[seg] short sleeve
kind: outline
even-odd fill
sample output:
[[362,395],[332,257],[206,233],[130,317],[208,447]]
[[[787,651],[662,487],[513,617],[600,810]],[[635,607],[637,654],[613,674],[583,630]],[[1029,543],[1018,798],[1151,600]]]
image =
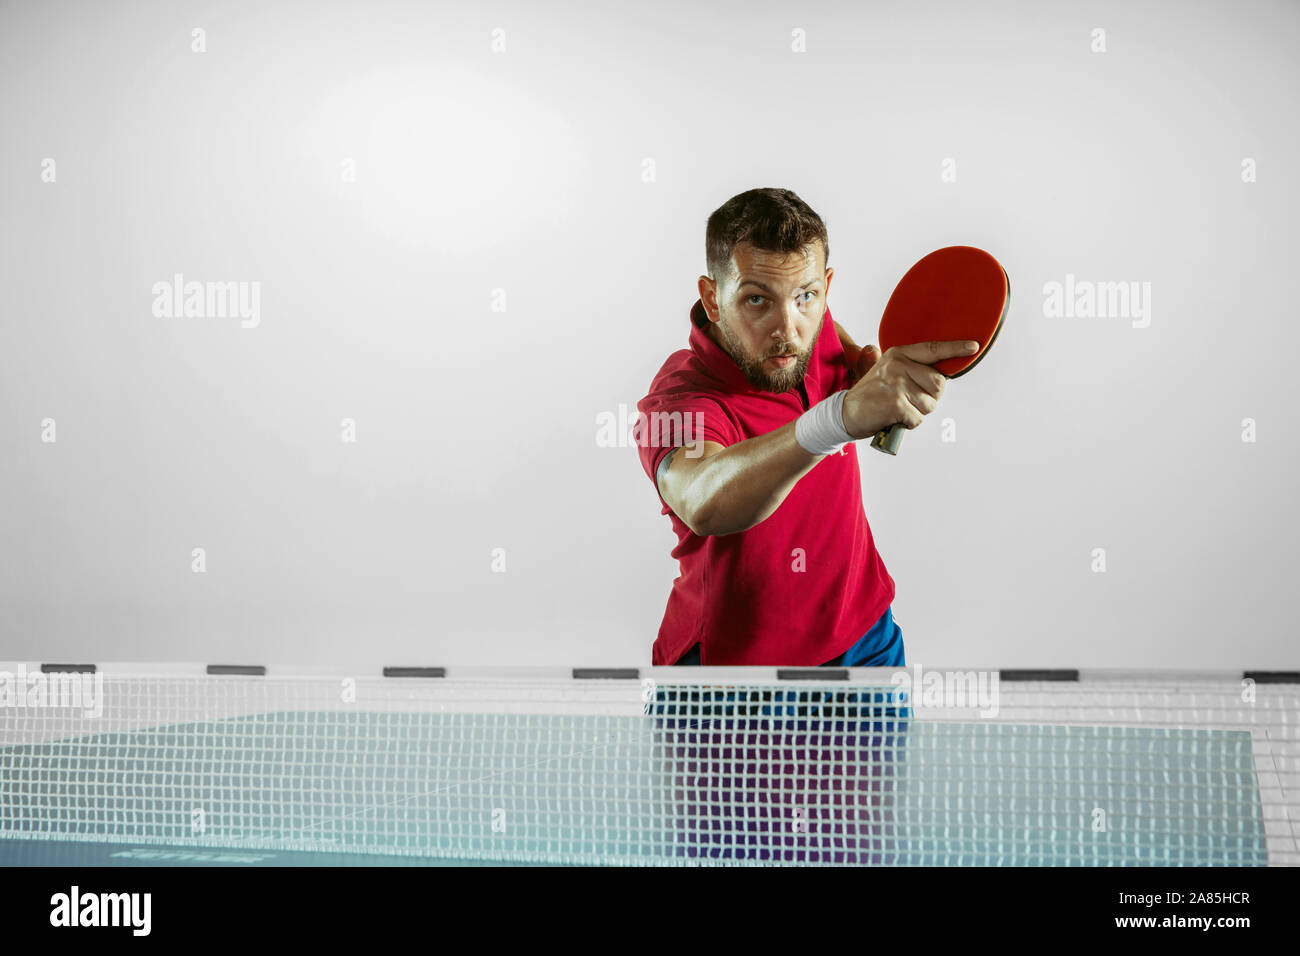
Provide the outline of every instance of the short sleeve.
[[740,439],[735,425],[717,401],[709,396],[696,394],[677,394],[663,397],[649,396],[638,403],[638,414],[634,429],[634,436],[643,468],[653,483],[660,461],[671,449],[690,445],[696,442],[712,442],[725,446],[733,445]]

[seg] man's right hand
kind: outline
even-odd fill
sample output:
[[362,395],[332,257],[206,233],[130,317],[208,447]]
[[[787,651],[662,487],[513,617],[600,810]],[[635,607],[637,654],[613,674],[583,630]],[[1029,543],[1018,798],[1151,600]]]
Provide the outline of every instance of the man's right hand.
[[920,425],[924,417],[934,411],[947,381],[945,376],[930,366],[947,358],[970,356],[979,344],[960,340],[922,343],[895,347],[885,351],[865,375],[849,389],[843,404],[844,427],[856,439],[867,438],[900,422],[909,430]]

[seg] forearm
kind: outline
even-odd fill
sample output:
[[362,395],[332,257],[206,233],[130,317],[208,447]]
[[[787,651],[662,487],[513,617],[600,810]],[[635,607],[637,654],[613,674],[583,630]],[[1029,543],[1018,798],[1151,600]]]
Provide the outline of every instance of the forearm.
[[775,512],[799,480],[825,456],[809,454],[796,440],[793,422],[770,433],[737,443],[702,462],[690,488],[701,533],[709,535],[726,535],[746,530],[760,523]]

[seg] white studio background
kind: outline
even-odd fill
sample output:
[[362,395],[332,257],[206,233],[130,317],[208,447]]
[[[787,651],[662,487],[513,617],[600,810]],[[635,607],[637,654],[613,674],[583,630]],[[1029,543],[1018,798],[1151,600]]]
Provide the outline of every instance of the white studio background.
[[[708,214],[734,194],[760,185],[792,188],[825,218],[831,235],[832,316],[867,343],[894,282],[921,254],[950,243],[983,246],[1005,263],[1014,292],[1007,327],[980,372],[956,383],[895,460],[859,446],[868,516],[897,590],[909,661],[936,666],[1294,667],[1297,294],[1299,3],[1283,2],[560,3],[303,2],[6,2],[0,17],[0,659],[377,664],[647,664],[675,569],[672,532],[632,446],[601,441],[597,422],[634,407],[667,355],[685,346]],[[257,315],[158,316],[153,287],[174,277],[259,290]],[[1051,315],[1044,289],[1069,281],[1149,288],[1147,316]]]

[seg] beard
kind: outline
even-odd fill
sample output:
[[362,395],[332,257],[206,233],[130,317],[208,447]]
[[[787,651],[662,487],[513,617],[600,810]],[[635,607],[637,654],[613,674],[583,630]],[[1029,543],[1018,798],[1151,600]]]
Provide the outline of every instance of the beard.
[[[725,319],[717,323],[725,349],[737,364],[752,386],[762,391],[777,393],[787,392],[803,382],[816,344],[820,337],[824,321],[823,315],[807,349],[797,353],[788,346],[779,346],[757,357],[750,355],[735,335],[729,322]],[[796,356],[796,361],[787,368],[770,371],[763,366],[767,359],[785,355]]]

